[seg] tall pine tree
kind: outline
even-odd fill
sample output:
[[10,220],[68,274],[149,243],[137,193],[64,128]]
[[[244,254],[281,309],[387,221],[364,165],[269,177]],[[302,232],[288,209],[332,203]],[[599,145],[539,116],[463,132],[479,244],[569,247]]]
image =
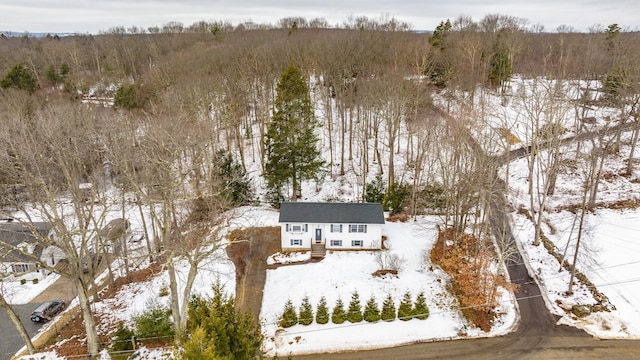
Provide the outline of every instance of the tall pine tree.
[[318,138],[314,131],[319,125],[314,116],[309,90],[301,71],[292,63],[281,75],[277,85],[277,95],[274,103],[276,109],[266,135],[265,143],[267,160],[264,173],[270,196],[269,201],[276,204],[284,199],[283,191],[286,185],[290,185],[292,190],[291,200],[295,201],[299,195],[301,181],[320,178],[324,164],[320,157],[320,152],[317,147]]
[[21,64],[16,64],[9,70],[5,78],[0,81],[0,86],[4,89],[11,87],[27,91],[31,94],[35,92],[38,87],[37,81],[32,72],[28,68]]

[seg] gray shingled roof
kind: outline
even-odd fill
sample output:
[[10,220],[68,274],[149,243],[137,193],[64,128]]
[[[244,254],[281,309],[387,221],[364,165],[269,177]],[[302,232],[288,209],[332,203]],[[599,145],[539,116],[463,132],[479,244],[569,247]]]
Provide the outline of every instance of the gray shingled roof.
[[348,223],[371,224],[384,224],[384,217],[382,205],[378,203],[322,203],[300,202],[285,202],[281,203],[279,221],[281,223],[294,222],[317,223]]
[[47,236],[51,227],[49,223],[41,222],[35,222],[31,224],[32,228],[17,222],[1,223],[0,226],[0,261],[15,262],[33,262],[32,258],[22,253],[4,246],[8,245],[15,247],[24,242],[30,244],[36,245],[33,254],[35,257],[39,257],[42,251],[42,247],[40,243],[32,233],[32,229],[36,231],[42,236]]

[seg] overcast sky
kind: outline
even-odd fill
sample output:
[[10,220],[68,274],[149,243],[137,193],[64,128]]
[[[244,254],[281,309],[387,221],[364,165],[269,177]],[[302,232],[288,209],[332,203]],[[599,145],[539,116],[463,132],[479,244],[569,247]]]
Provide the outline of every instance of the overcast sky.
[[578,31],[587,32],[596,25],[603,27],[616,23],[625,30],[640,30],[640,1],[634,0],[432,0],[321,0],[317,1],[291,0],[138,0],[0,0],[0,31],[31,32],[49,32],[96,33],[118,26],[129,27],[133,25],[144,28],[173,21],[181,22],[186,26],[198,21],[231,21],[234,25],[249,20],[258,23],[275,23],[283,17],[301,16],[310,19],[318,17],[326,19],[330,25],[341,23],[351,15],[377,18],[387,15],[412,24],[415,30],[433,30],[441,20],[453,20],[461,15],[469,16],[476,22],[488,14],[510,15],[528,20],[529,25],[542,24],[545,31],[554,31],[559,25],[567,25]]

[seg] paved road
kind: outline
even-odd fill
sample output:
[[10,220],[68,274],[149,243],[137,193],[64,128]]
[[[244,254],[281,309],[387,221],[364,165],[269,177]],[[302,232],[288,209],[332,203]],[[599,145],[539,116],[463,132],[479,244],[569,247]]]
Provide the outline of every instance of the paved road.
[[359,359],[378,360],[408,360],[441,359],[507,360],[516,359],[520,360],[615,359],[640,359],[640,343],[636,341],[618,340],[597,340],[586,337],[570,337],[528,336],[524,337],[510,336],[500,338],[492,338],[449,341],[417,344],[371,351],[363,351],[346,353],[303,356],[295,356],[295,360],[321,360],[325,359],[342,360],[355,360]]
[[[9,360],[20,348],[24,346],[24,343],[4,309],[0,309],[0,360]],[[35,304],[17,305],[12,306],[20,318],[28,333],[32,336],[36,334],[42,325],[31,321],[29,317],[34,308],[40,304],[36,303]]]

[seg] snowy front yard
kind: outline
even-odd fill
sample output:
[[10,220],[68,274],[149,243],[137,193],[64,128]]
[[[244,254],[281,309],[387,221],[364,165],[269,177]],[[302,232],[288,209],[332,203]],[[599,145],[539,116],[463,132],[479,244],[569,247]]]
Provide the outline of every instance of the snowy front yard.
[[[413,342],[455,338],[466,323],[457,310],[453,299],[445,289],[448,276],[437,268],[429,269],[430,265],[423,262],[423,251],[431,249],[438,233],[435,227],[437,219],[425,217],[409,223],[386,223],[382,234],[387,236],[390,251],[402,258],[402,265],[397,276],[373,277],[372,273],[379,269],[374,252],[329,252],[323,261],[315,263],[282,266],[273,270],[268,270],[264,293],[261,320],[265,337],[264,349],[269,356],[365,349],[386,347]],[[404,293],[410,292],[414,300],[418,293],[424,292],[430,312],[429,319],[370,323],[364,322],[320,325],[314,322],[309,326],[298,325],[285,329],[279,328],[277,324],[286,302],[290,299],[297,308],[306,295],[315,309],[321,297],[325,297],[330,311],[339,297],[348,306],[352,294],[357,291],[363,308],[370,297],[374,296],[380,306],[387,295],[391,294],[397,308]],[[502,314],[490,333],[485,333],[478,329],[467,329],[467,337],[492,336],[505,333],[514,325],[516,317],[512,294],[508,293],[503,296],[502,306],[496,310]]]

